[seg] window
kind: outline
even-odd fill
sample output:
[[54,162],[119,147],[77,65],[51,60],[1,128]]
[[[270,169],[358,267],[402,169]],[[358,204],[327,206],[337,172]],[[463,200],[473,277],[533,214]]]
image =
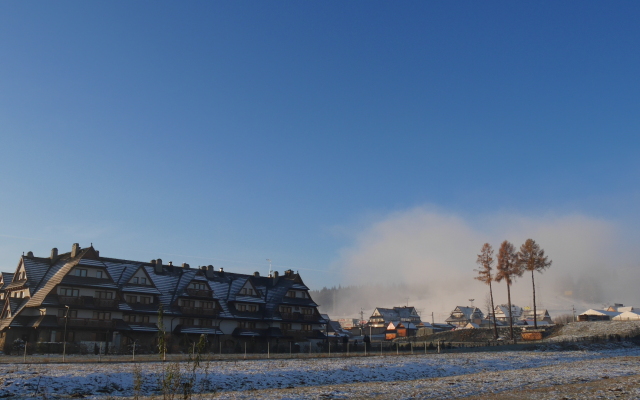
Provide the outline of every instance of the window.
[[207,309],[211,309],[215,308],[214,306],[214,302],[210,302],[206,301],[205,302],[201,302],[202,306],[202,308]]
[[193,326],[194,324],[194,319],[192,318],[181,318],[180,321],[181,325],[186,325]]
[[124,321],[127,322],[136,322],[136,316],[134,315],[124,315],[123,318]]
[[149,323],[150,321],[149,316],[138,316],[139,322],[145,323]]
[[86,277],[87,275],[87,269],[76,269],[74,270],[74,274],[75,276]]
[[205,284],[203,283],[193,283],[192,286],[193,289],[200,290],[205,290]]
[[141,296],[140,298],[140,302],[143,304],[151,304],[152,302],[152,298],[147,296]]
[[133,285],[134,284],[138,284],[139,279],[138,277],[134,277],[132,280]]
[[247,321],[239,321],[238,323],[238,327],[242,329],[255,329],[255,322]]
[[113,292],[101,291],[96,291],[95,293],[95,297],[101,299],[113,299]]
[[296,296],[296,291],[290,290],[286,293],[286,297],[295,298]]
[[312,331],[312,325],[310,324],[302,324],[301,327],[303,331]]
[[65,296],[74,297],[78,297],[79,295],[79,291],[78,289],[64,288],[60,288],[60,295]]
[[292,327],[291,323],[281,323],[280,326],[282,331],[288,331],[292,329]]
[[204,327],[212,327],[213,325],[213,321],[209,319],[201,319],[200,321],[200,325]]
[[137,301],[137,296],[133,295],[126,295],[126,302],[129,303],[136,303]]
[[280,306],[280,312],[283,313],[292,313],[292,307],[284,306]]
[[243,295],[247,295],[251,296],[255,295],[255,291],[251,288],[242,288],[240,293]]
[[302,307],[301,310],[302,314],[305,315],[311,315],[313,314],[313,310],[312,308],[308,308]]
[[147,279],[143,277],[141,277],[140,280],[140,284],[146,285],[147,283]]
[[103,271],[96,271],[96,278],[98,278],[102,279],[103,277]]
[[93,314],[93,319],[102,320],[110,320],[111,318],[111,313],[109,312],[102,312],[94,311]]
[[245,304],[237,304],[237,306],[236,307],[238,311],[243,312],[247,311],[247,305]]
[[191,307],[191,308],[195,307],[195,301],[193,300],[186,300],[184,299],[180,301],[182,307]]

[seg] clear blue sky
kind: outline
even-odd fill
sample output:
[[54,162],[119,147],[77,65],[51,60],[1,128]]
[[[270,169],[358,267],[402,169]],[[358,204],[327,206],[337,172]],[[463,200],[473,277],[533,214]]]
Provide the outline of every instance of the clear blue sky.
[[[308,2],[221,1],[158,2],[12,2],[0,2],[0,267],[12,272],[23,250],[46,256],[52,246],[68,252],[75,241],[87,247],[92,241],[105,257],[212,264],[241,272],[266,271],[266,258],[272,258],[276,269],[326,270],[352,238],[340,232],[371,216],[428,204],[466,216],[507,210],[519,213],[577,212],[636,225],[639,221],[640,5],[636,2]],[[340,282],[337,276],[310,270],[303,277],[313,288]]]

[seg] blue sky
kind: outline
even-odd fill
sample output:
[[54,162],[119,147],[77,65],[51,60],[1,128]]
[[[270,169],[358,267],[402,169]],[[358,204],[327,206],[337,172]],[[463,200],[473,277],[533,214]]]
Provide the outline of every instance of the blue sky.
[[46,256],[52,246],[68,252],[75,241],[86,247],[92,242],[106,256],[143,260],[158,258],[176,263],[212,264],[240,272],[267,271],[266,258],[273,259],[274,268],[299,270],[312,288],[342,283],[343,256],[366,230],[398,213],[425,206],[469,220],[474,226],[490,215],[546,216],[577,214],[609,222],[631,234],[637,233],[639,184],[640,5],[634,2],[452,2],[66,2],[0,2],[0,210],[0,266],[12,272],[23,250]]

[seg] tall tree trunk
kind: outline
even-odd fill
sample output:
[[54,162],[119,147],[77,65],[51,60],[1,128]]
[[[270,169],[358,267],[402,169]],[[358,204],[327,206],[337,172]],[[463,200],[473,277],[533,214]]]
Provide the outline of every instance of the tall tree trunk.
[[534,271],[533,270],[531,271],[532,275],[533,293],[533,298],[534,318],[534,328],[537,329],[537,318],[536,299],[534,275]]
[[489,282],[490,292],[491,304],[491,308],[492,306],[491,312],[493,316],[493,320],[494,334],[496,340],[498,339],[497,324],[496,326],[495,310],[494,303],[493,299],[491,282]]
[[508,295],[508,316],[510,328],[510,336],[511,340],[514,340],[513,326],[512,309],[510,295],[510,286],[508,282],[507,281]]

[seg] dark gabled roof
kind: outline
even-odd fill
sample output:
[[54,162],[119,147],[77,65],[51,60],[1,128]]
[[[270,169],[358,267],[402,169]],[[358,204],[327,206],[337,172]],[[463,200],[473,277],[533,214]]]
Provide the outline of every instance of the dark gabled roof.
[[[212,292],[212,300],[217,301],[220,307],[219,319],[229,318],[251,320],[268,318],[279,319],[278,305],[283,304],[298,306],[318,307],[311,298],[290,298],[285,296],[290,289],[308,291],[300,276],[288,270],[283,276],[272,277],[224,272],[203,268],[185,268],[169,265],[162,265],[161,270],[156,272],[159,267],[151,263],[102,257],[91,247],[81,250],[75,257],[71,257],[71,253],[64,253],[52,259],[23,256],[17,268],[24,267],[27,277],[25,281],[11,283],[15,274],[3,274],[5,287],[18,287],[22,285],[29,288],[32,297],[8,299],[14,317],[0,320],[0,329],[5,328],[25,307],[60,306],[55,288],[60,285],[117,290],[122,293],[138,293],[156,296],[157,300],[150,304],[129,304],[122,301],[118,302],[118,308],[124,312],[156,313],[160,305],[166,315],[180,315],[180,309],[177,301],[179,297],[188,295],[187,286],[194,281],[206,283]],[[77,266],[82,266],[105,269],[107,278],[82,277],[68,274]],[[143,269],[153,285],[136,285],[127,283],[139,269]],[[246,303],[261,304],[260,309],[257,313],[236,312],[233,303]],[[256,296],[240,294],[240,290],[249,281],[256,291]],[[320,319],[311,323],[325,322]],[[52,316],[51,324],[56,317]]]
[[10,283],[7,285],[6,285],[5,289],[11,289],[20,288],[25,286],[27,282],[27,279],[23,279],[21,280],[15,281]]
[[14,273],[1,272],[2,276],[3,285],[0,289],[4,290],[12,281],[13,279]]

